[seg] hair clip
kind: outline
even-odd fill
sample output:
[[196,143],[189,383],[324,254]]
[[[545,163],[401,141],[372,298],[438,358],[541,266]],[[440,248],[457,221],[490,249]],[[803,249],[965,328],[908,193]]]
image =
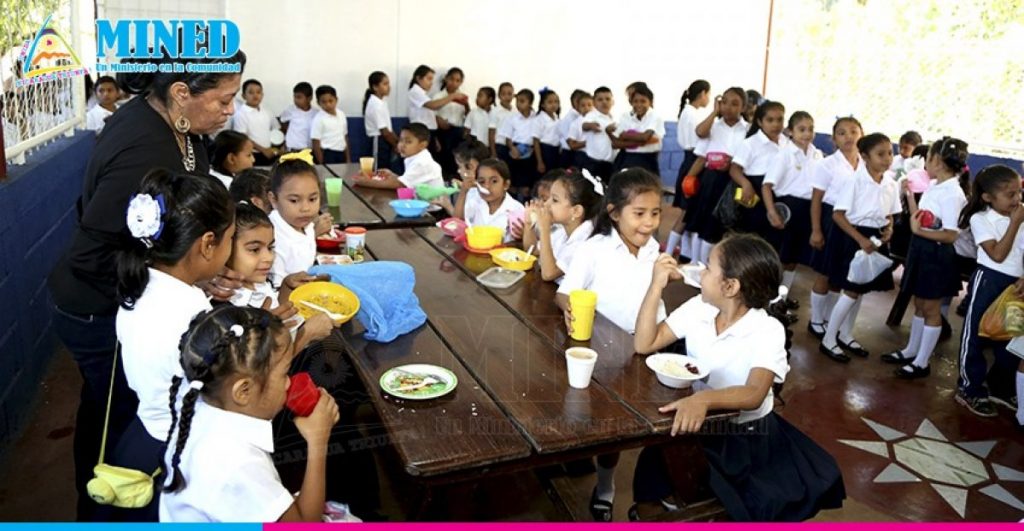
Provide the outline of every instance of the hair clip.
[[164,195],[158,193],[155,197],[149,194],[136,194],[130,199],[126,214],[126,224],[132,236],[137,239],[141,240],[147,248],[153,248],[153,242],[159,239],[164,225],[162,217],[166,210]]
[[305,149],[297,152],[288,153],[281,155],[278,159],[279,163],[291,160],[300,160],[312,166],[315,164],[312,154],[310,149]]
[[192,380],[189,385],[190,389],[197,391],[201,391],[202,390],[204,386],[204,382],[199,380]]
[[237,338],[241,338],[244,332],[244,328],[239,324],[233,324],[228,330]]
[[604,188],[599,178],[594,177],[587,169],[583,169],[582,172],[583,177],[593,185],[595,193],[599,195],[604,196]]

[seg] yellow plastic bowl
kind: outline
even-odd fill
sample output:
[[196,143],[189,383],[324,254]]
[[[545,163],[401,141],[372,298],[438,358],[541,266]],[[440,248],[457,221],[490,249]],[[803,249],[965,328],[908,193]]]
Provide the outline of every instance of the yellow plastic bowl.
[[470,247],[481,250],[494,248],[500,245],[504,237],[504,230],[500,228],[487,226],[481,226],[467,228],[465,232],[467,238],[467,242]]
[[506,269],[521,271],[526,271],[532,268],[536,260],[536,256],[531,255],[522,250],[513,248],[500,248],[491,250],[490,253],[493,261],[500,266]]
[[334,321],[338,324],[342,324],[352,319],[360,308],[360,302],[357,296],[351,291],[343,286],[331,282],[319,281],[304,284],[295,289],[288,298],[294,305],[299,314],[305,319],[309,319],[319,312],[301,303],[301,301],[306,301],[338,314],[342,314],[342,318]]

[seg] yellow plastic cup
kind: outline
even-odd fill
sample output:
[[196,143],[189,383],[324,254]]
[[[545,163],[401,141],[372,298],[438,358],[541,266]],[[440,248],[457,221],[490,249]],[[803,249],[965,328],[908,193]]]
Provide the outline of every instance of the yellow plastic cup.
[[329,206],[336,207],[340,205],[340,198],[343,188],[343,180],[339,178],[326,178],[324,179],[327,196],[327,201]]
[[597,295],[594,291],[586,290],[575,290],[569,293],[569,304],[574,319],[573,324],[573,331],[570,335],[571,338],[578,341],[586,341],[591,339],[593,330],[593,325],[596,309]]
[[361,157],[359,160],[361,171],[365,176],[371,176],[373,171],[374,157]]

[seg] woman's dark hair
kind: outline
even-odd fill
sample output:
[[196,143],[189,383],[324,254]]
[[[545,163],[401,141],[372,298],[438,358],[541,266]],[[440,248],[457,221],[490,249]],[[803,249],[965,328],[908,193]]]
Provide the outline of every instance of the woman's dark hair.
[[378,71],[373,71],[368,78],[368,88],[365,90],[362,108],[365,115],[366,107],[370,98],[374,93],[374,88],[387,78],[387,76],[384,72]]
[[497,96],[495,91],[493,87],[487,86],[479,88],[478,92],[481,92],[488,96],[493,104],[496,100]]
[[811,114],[806,111],[799,110],[792,113],[789,119],[787,124],[787,128],[792,131],[794,127],[802,121],[807,120],[811,120],[813,123],[813,118]]
[[[541,111],[545,101],[548,96],[553,95],[557,96],[557,93],[553,90],[546,88],[541,89],[538,96],[539,100],[538,111]],[[559,103],[559,107],[555,111],[555,116],[560,116],[561,107]]]
[[453,156],[456,161],[463,161],[467,162],[473,160],[480,162],[490,157],[490,152],[488,146],[477,140],[471,138],[460,143],[453,152]]
[[269,175],[266,171],[253,168],[241,171],[232,181],[229,190],[231,198],[234,202],[245,201],[251,201],[251,197],[258,197],[265,200],[270,189],[270,179]]
[[313,98],[313,89],[312,85],[308,82],[303,81],[296,84],[293,88],[293,94],[300,93],[309,98]]
[[148,173],[141,181],[137,194],[147,194],[157,201],[163,201],[160,218],[161,228],[156,236],[144,240],[130,236],[126,245],[117,251],[117,295],[123,309],[132,309],[144,292],[149,282],[148,266],[160,264],[168,266],[176,264],[186,255],[196,241],[208,232],[212,232],[219,241],[233,222],[235,209],[226,189],[219,181],[208,176],[198,176],[185,173],[175,173],[162,169],[155,169]]
[[778,255],[771,245],[758,236],[749,234],[729,235],[716,245],[724,279],[737,279],[740,283],[740,292],[744,305],[749,308],[760,309],[766,308],[779,294],[779,287],[782,281],[782,266]]
[[430,130],[424,125],[420,123],[408,123],[402,127],[400,131],[407,131],[417,139],[422,142],[429,142],[430,138]]
[[229,58],[210,58],[202,57],[188,60],[194,64],[225,63],[237,63],[241,66],[239,72],[159,72],[159,65],[177,62],[177,58],[166,57],[162,56],[154,59],[125,60],[121,63],[146,64],[153,64],[157,66],[158,70],[154,72],[131,72],[117,73],[117,81],[122,90],[129,94],[143,95],[152,94],[166,106],[168,102],[168,91],[174,83],[181,82],[185,84],[192,95],[198,95],[214,88],[225,78],[240,75],[244,70],[246,59],[245,53],[240,50]]
[[553,170],[546,175],[551,175],[558,171],[561,174],[556,176],[554,180],[561,183],[565,187],[568,192],[568,199],[571,206],[579,205],[584,209],[584,220],[592,220],[599,214],[602,204],[602,197],[595,192],[594,185],[582,175],[580,171],[575,169],[563,170]]
[[700,94],[710,90],[710,84],[708,81],[701,79],[697,79],[691,83],[681,96],[679,110],[677,115],[682,113],[687,103],[694,101]]
[[659,178],[645,169],[634,167],[615,173],[611,178],[609,186],[605,186],[604,199],[594,220],[594,230],[591,237],[598,234],[609,235],[613,228],[617,231],[617,224],[611,217],[611,212],[620,212],[638,196],[645,193],[654,192],[661,195],[662,186]]
[[447,91],[447,80],[451,75],[457,74],[465,80],[465,76],[463,70],[458,67],[450,67],[447,71],[443,77],[443,88]]
[[845,123],[850,123],[856,125],[861,131],[863,134],[863,127],[857,118],[852,116],[839,117],[835,120],[832,130],[833,137],[837,131],[839,126]]
[[258,86],[262,89],[262,85],[260,81],[256,79],[251,78],[244,81],[242,85],[242,93],[244,94],[250,85],[254,85]]
[[633,97],[640,95],[646,97],[650,102],[653,107],[654,101],[654,96],[652,90],[645,84],[641,84],[634,88]]
[[858,140],[857,145],[858,151],[862,154],[867,154],[878,145],[885,144],[891,148],[891,140],[885,135],[881,133],[873,133],[863,137]]
[[319,187],[319,177],[314,166],[302,160],[296,159],[291,159],[283,161],[276,161],[271,168],[270,173],[270,188],[273,193],[278,194],[285,181],[290,177],[306,175],[314,179]]
[[430,73],[434,73],[434,71],[430,66],[420,64],[415,70],[409,83],[410,90],[417,82],[419,80],[425,76]]
[[240,201],[236,204],[235,217],[235,224],[236,230],[234,237],[237,239],[240,233],[258,227],[274,227],[267,213],[260,208],[246,201]]
[[478,169],[486,168],[490,168],[499,174],[505,182],[509,182],[511,179],[511,174],[508,166],[504,161],[494,158],[488,158],[479,162]]
[[517,92],[516,97],[522,96],[526,97],[532,106],[535,99],[535,96],[532,90],[524,88]]
[[[179,345],[180,361],[185,377],[174,376],[169,391],[169,403],[171,415],[171,423],[165,445],[171,448],[173,431],[178,427],[178,434],[169,468],[170,483],[162,486],[161,491],[170,493],[177,492],[188,486],[180,469],[181,456],[188,439],[197,400],[200,395],[208,399],[219,395],[222,386],[233,383],[231,377],[240,373],[251,377],[261,386],[265,385],[271,370],[274,352],[281,347],[280,341],[287,341],[284,324],[277,317],[262,309],[225,304],[199,314],[193,318]],[[191,382],[202,382],[202,389],[198,390],[190,386],[183,398],[179,422],[176,401],[181,385],[186,381]]]
[[973,215],[984,210],[989,206],[983,198],[983,194],[994,195],[1003,187],[1011,183],[1020,182],[1021,177],[1018,173],[1008,166],[1000,164],[995,164],[987,167],[978,172],[974,179],[968,204],[961,213],[959,224],[960,229],[967,229],[970,225],[970,220]]
[[233,174],[226,169],[225,165],[228,155],[240,153],[249,140],[248,136],[243,133],[232,130],[224,130],[217,134],[214,140],[211,161],[211,166],[217,171],[225,175],[232,176]]
[[321,85],[316,88],[315,95],[318,102],[323,95],[329,95],[333,96],[337,99],[337,93],[334,87],[329,85]]
[[769,111],[778,111],[785,115],[785,109],[782,103],[775,101],[766,101],[756,108],[753,119],[750,124],[746,136],[748,138],[757,134],[762,128],[760,123]]

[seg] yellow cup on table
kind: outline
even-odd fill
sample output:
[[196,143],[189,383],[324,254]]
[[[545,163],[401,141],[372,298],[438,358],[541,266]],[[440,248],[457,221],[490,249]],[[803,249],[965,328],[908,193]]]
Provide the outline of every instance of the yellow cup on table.
[[573,330],[569,337],[578,341],[586,341],[590,339],[592,335],[594,318],[596,309],[597,295],[594,291],[588,290],[572,290],[569,295],[569,306],[574,319],[572,324]]
[[362,174],[368,177],[372,175],[373,171],[374,159],[373,157],[360,157],[359,161]]

